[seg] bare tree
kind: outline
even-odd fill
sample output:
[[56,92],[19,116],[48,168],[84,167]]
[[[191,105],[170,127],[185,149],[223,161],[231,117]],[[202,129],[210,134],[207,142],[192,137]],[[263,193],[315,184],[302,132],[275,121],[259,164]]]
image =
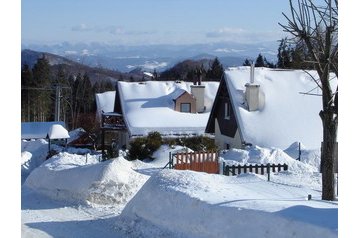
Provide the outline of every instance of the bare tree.
[[290,33],[296,42],[304,43],[307,47],[309,56],[313,60],[311,61],[320,79],[315,81],[322,91],[322,109],[319,113],[323,126],[323,141],[321,151],[322,193],[322,200],[336,200],[334,173],[334,156],[337,152],[336,142],[337,138],[338,118],[338,87],[332,91],[330,80],[330,73],[333,72],[338,80],[338,0],[326,0],[320,1],[324,6],[319,6],[315,0],[298,0],[294,2],[289,0],[291,13],[289,15],[283,14],[288,21],[287,25],[280,24],[286,32]]

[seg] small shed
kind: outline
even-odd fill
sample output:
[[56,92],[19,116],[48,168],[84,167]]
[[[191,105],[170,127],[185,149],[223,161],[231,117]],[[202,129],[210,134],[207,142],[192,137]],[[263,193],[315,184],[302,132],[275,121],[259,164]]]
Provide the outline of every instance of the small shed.
[[51,143],[54,143],[66,146],[67,144],[67,139],[70,138],[68,131],[61,125],[57,124],[55,124],[50,127],[46,137],[49,141],[49,152],[51,149]]

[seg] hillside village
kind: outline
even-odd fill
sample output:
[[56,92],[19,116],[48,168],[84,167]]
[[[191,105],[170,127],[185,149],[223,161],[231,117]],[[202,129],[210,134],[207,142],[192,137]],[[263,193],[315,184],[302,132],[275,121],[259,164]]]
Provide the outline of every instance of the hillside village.
[[[259,3],[229,1],[224,5],[210,2],[185,1],[166,3],[139,1],[134,3],[110,1],[106,4],[60,2],[44,11],[43,3],[23,4],[24,17],[22,23],[25,43],[21,46],[21,237],[47,238],[52,237],[88,238],[107,237],[141,238],[154,237],[162,238],[271,237],[279,238],[338,237],[338,197],[338,157],[338,1],[333,1],[289,0],[287,6],[264,1]],[[51,25],[33,14],[36,10],[46,17],[48,12],[51,16]],[[52,45],[35,45],[40,36],[50,42],[65,41]],[[279,31],[273,25],[272,16],[280,13],[284,20],[278,23]],[[256,18],[244,15],[252,10],[260,14],[260,24],[255,23]],[[62,6],[68,17],[64,18],[56,13]],[[32,22],[38,22],[34,32]],[[279,47],[273,53],[273,44]]]
[[[242,224],[231,224],[236,217],[249,216],[261,224],[262,230],[253,234],[271,233],[278,237],[302,237],[306,235],[336,237],[338,225],[337,215],[338,203],[334,202],[328,204],[320,202],[320,145],[322,128],[317,113],[320,107],[320,99],[304,94],[316,87],[307,73],[301,70],[283,70],[243,66],[225,69],[221,82],[207,82],[197,78],[196,82],[171,81],[117,82],[115,90],[96,94],[96,122],[101,131],[99,143],[83,129],[67,130],[64,122],[40,123],[22,123],[22,190],[23,206],[26,210],[22,214],[22,234],[39,236],[38,230],[42,230],[55,237],[66,232],[67,227],[50,229],[35,225],[36,219],[31,212],[32,203],[45,199],[72,205],[69,214],[86,211],[93,216],[100,213],[110,217],[110,221],[94,220],[94,229],[105,221],[109,237],[146,237],[150,234],[160,237],[217,237],[221,232],[226,237],[237,237],[229,235],[235,227],[242,227]],[[252,198],[258,192],[265,205],[252,207],[250,202],[234,203],[228,207],[216,204]],[[295,221],[281,233],[270,228],[273,223],[283,223]],[[242,194],[244,183],[257,183],[256,188],[244,187],[248,191]],[[227,211],[232,215],[222,216],[222,212],[230,207],[236,207],[240,210]],[[172,208],[173,204],[182,204],[182,213]],[[169,217],[161,216],[163,210],[171,210]],[[151,201],[165,200],[170,197],[167,203],[156,204]],[[311,209],[310,214],[311,219],[305,220],[307,209]],[[332,76],[332,87],[336,87],[338,81]],[[221,190],[233,183],[228,193]],[[249,209],[247,215],[241,214],[240,209]],[[208,223],[201,220],[208,216],[212,222]],[[290,202],[273,205],[283,199]],[[230,224],[218,230],[218,224]],[[192,201],[200,201],[200,205],[193,206]],[[200,233],[198,229],[206,229],[208,233]],[[209,215],[204,211],[208,209],[213,212]],[[95,232],[92,237],[102,237]],[[85,222],[80,229],[87,229]],[[245,223],[245,230],[251,224]],[[197,226],[191,229],[189,224]],[[322,222],[323,216],[328,221]],[[88,219],[84,217],[72,219]],[[317,86],[315,92],[319,93]]]

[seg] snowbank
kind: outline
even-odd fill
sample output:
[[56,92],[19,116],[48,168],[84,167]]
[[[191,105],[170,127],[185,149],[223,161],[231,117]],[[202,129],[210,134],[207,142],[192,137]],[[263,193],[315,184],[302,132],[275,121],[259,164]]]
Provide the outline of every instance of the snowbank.
[[122,157],[104,162],[98,162],[97,156],[91,155],[77,155],[64,152],[52,157],[31,173],[23,185],[53,199],[79,203],[96,204],[123,204],[135,194],[142,184],[147,180],[147,176],[138,173],[132,170],[131,163]]
[[23,184],[27,177],[35,168],[39,166],[45,161],[48,151],[48,143],[47,141],[43,139],[38,139],[40,140],[27,141],[25,140],[21,141],[21,184]]
[[[264,181],[260,176],[250,174],[240,178],[206,174],[187,171],[163,170],[150,178],[127,205],[119,217],[118,225],[131,237],[145,237],[149,235],[153,237],[244,237],[275,237],[279,238],[296,237],[337,237],[338,222],[337,218],[338,208],[337,204],[331,204],[320,201],[305,200],[308,190]],[[309,190],[313,197],[318,197],[319,193],[313,190]]]
[[[308,153],[304,153],[305,163],[297,160],[286,153],[287,152],[277,148],[264,148],[257,146],[253,146],[247,150],[235,149],[231,149],[220,155],[220,157],[224,159],[226,164],[230,165],[235,164],[242,164],[240,165],[249,164],[265,164],[270,163],[279,164],[284,164],[284,163],[288,165],[288,171],[295,173],[310,173],[318,171],[318,167],[314,166],[316,162],[316,157],[314,157],[314,162],[310,163],[310,157],[307,157]],[[296,153],[292,150],[287,150],[294,156]]]

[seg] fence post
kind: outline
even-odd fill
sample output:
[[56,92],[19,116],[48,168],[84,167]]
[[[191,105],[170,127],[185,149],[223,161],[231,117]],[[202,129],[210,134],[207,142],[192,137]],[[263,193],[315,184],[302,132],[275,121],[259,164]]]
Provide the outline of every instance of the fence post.
[[232,175],[235,176],[236,175],[235,172],[235,166],[233,164],[231,167],[232,171]]
[[270,180],[270,163],[268,163],[267,166],[268,180],[269,182]]

